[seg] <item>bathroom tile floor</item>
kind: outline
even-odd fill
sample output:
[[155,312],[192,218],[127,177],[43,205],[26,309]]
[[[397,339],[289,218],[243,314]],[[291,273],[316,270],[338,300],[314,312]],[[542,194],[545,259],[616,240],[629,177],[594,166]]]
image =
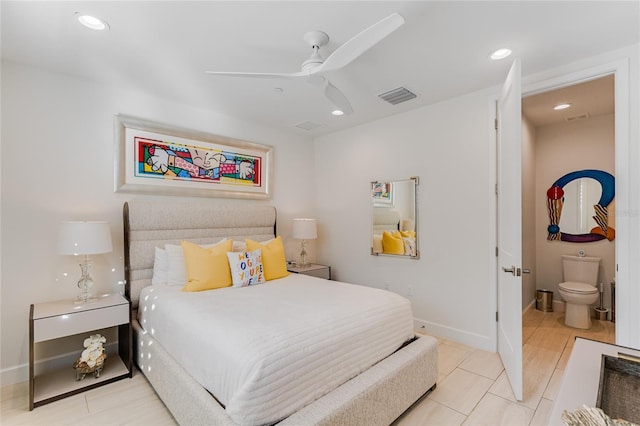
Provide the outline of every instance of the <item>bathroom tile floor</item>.
[[[564,326],[564,313],[543,313],[530,308],[523,316],[524,401],[517,402],[513,396],[498,354],[475,349],[452,341],[439,338],[439,375],[437,388],[394,423],[395,426],[459,425],[546,425],[560,381],[576,336],[614,343],[615,323],[595,321],[591,330],[576,330]],[[28,411],[28,383],[24,382],[0,388],[0,424],[8,425],[176,425],[175,421],[141,373],[135,370],[133,380],[123,380]]]

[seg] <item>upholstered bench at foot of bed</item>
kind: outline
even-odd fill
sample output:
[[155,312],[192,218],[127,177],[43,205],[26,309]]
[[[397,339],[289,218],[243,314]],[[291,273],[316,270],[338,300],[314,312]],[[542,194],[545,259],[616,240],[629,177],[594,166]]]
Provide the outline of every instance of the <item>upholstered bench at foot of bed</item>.
[[436,338],[425,336],[416,340],[318,400],[300,410],[278,424],[283,426],[294,425],[338,425],[345,426],[376,425],[385,426],[390,424],[409,408],[427,392],[435,387],[437,378],[438,356],[438,346]]
[[[310,404],[278,424],[283,426],[318,425],[389,425],[425,393],[434,387],[437,379],[438,351],[437,340],[427,335],[416,340],[328,394]],[[148,334],[143,331],[137,321],[133,321],[136,363],[180,425],[235,425],[215,399],[203,388]]]

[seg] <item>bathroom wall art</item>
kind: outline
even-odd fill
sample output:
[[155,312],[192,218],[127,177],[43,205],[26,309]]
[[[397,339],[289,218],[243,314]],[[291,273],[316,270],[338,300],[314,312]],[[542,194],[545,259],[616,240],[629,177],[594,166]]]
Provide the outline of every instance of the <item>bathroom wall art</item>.
[[613,215],[613,202],[615,195],[615,177],[606,171],[589,169],[569,173],[556,180],[547,191],[547,208],[549,216],[548,240],[583,243],[597,241],[605,239],[612,241],[615,237],[615,230],[612,225]]

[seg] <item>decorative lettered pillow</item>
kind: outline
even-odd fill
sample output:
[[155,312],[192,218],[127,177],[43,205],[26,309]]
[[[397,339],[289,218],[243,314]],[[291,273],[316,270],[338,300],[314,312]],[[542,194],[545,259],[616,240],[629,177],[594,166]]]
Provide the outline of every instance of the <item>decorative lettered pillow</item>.
[[227,254],[232,277],[233,287],[245,287],[251,285],[259,284],[265,282],[261,251],[260,249],[252,251],[236,252],[228,252]]

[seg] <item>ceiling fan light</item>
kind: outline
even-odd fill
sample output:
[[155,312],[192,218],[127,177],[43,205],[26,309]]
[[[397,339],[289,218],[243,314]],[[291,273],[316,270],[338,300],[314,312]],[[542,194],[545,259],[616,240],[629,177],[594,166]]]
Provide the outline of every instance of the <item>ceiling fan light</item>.
[[81,24],[90,29],[98,31],[104,31],[109,29],[107,22],[93,16],[87,15],[78,15],[78,20]]
[[490,58],[493,60],[498,60],[503,59],[511,55],[512,51],[510,49],[506,48],[500,48],[491,53]]

